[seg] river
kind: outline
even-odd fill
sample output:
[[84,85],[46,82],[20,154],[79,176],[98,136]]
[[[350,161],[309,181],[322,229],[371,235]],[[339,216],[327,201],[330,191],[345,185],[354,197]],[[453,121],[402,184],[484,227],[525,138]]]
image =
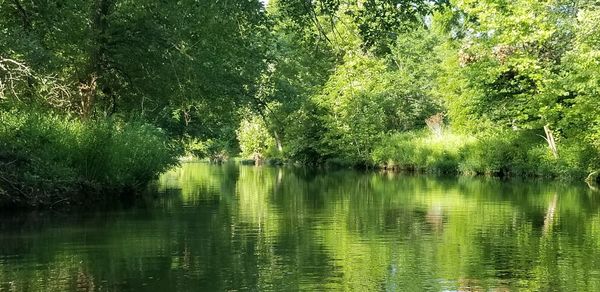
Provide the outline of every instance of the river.
[[2,216],[0,220],[0,291],[326,291],[384,291],[529,290],[600,291],[600,195],[581,185],[573,185],[544,181],[504,181],[482,178],[446,178],[338,170],[322,170],[188,163],[161,176],[153,196],[130,207],[100,212],[51,213]]

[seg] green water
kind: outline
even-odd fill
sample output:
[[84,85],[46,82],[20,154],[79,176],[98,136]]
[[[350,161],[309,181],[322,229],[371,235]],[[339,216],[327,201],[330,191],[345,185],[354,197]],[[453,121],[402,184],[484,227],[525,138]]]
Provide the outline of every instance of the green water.
[[600,195],[580,186],[543,182],[504,182],[482,179],[417,177],[345,171],[316,172],[307,170],[227,165],[186,164],[161,177],[156,197],[136,206],[118,211],[77,214],[29,214],[21,216],[3,216],[0,222],[0,291],[179,291],[267,291],[271,290],[296,291],[348,290],[353,291],[527,290],[600,291]]

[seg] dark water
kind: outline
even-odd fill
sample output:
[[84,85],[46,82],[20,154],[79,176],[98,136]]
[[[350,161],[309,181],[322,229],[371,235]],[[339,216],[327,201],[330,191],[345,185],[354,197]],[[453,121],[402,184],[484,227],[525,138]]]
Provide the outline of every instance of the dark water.
[[0,291],[126,290],[131,291],[241,291],[296,290],[317,291],[330,290],[375,291],[467,290],[600,291],[600,195],[582,187],[543,182],[525,183],[463,178],[444,179],[428,177],[412,177],[341,171],[316,173],[308,170],[187,164],[161,177],[158,197],[142,206],[120,211],[70,215],[51,214],[4,217],[0,222]]

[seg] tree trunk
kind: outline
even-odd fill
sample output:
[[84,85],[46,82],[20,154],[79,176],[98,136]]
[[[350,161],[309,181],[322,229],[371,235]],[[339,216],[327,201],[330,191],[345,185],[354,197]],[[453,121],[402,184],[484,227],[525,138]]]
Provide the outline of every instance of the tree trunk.
[[[270,124],[266,116],[260,107],[258,107],[257,110],[267,129],[271,128],[275,128]],[[277,130],[273,129],[272,131],[273,131],[274,138],[276,142],[278,151],[281,153],[283,150],[282,143],[278,133]]]
[[[104,57],[106,49],[107,38],[106,33],[108,24],[107,17],[115,0],[96,0],[93,4],[91,18],[91,26],[93,42],[89,54],[88,68],[84,80],[80,83],[81,103],[81,117],[87,119],[91,114],[97,100],[98,80],[102,78],[104,67]],[[109,88],[101,87],[105,92],[111,92]],[[114,104],[110,107],[115,108]],[[108,102],[114,102],[112,99]]]
[[546,136],[546,140],[548,143],[549,147],[552,152],[554,157],[557,159],[559,158],[559,157],[556,145],[553,134],[548,125],[546,125],[545,124],[544,129]]
[[276,130],[273,131],[274,136],[277,146],[278,151],[279,153],[283,152],[282,144],[278,134]]
[[83,120],[87,120],[91,116],[96,96],[96,86],[97,88],[96,77],[93,73],[90,77],[89,81],[85,83],[81,83],[79,86],[79,92],[81,100],[80,109],[80,116]]
[[15,7],[20,15],[22,23],[24,29],[29,32],[30,31],[32,27],[29,15],[27,12],[21,4],[19,0],[13,0],[13,5],[14,3]]

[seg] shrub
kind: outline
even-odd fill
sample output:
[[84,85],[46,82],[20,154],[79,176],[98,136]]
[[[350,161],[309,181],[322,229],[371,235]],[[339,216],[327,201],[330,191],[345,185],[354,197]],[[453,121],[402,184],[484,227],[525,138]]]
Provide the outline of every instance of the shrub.
[[[0,188],[5,195],[0,200],[0,205],[41,206],[92,198],[101,199],[98,195],[104,190],[120,191],[138,188],[175,163],[180,150],[170,143],[167,135],[157,128],[141,123],[122,123],[110,120],[103,120],[84,122],[49,113],[37,112],[22,112],[14,111],[0,111]],[[88,194],[82,198],[81,194]]]
[[461,163],[459,167],[461,172],[473,174],[482,174],[500,176],[515,176],[524,175],[527,171],[527,151],[529,142],[523,139],[521,135],[513,131],[505,132],[486,134],[479,137],[472,143],[461,149]]
[[265,157],[267,154],[274,153],[275,145],[275,141],[272,137],[263,121],[260,117],[254,117],[252,118],[242,120],[239,129],[236,131],[241,151],[241,155],[245,158],[255,158],[255,156]]
[[581,179],[594,170],[598,168],[600,156],[594,147],[580,141],[561,140],[559,144],[559,159],[553,156],[545,142],[536,131],[524,131],[501,131],[481,134],[477,136],[446,134],[438,138],[423,132],[413,132],[397,133],[385,136],[372,153],[373,163],[382,167],[392,169],[420,171],[434,173],[460,173],[470,175],[486,175],[508,177],[526,176],[571,179]]
[[433,136],[420,132],[408,132],[404,133],[397,133],[389,135],[383,138],[381,145],[377,146],[372,153],[372,159],[374,164],[394,169],[423,171],[434,173],[454,173],[458,171],[460,149],[466,144],[470,142],[472,138],[448,133],[438,137]]

